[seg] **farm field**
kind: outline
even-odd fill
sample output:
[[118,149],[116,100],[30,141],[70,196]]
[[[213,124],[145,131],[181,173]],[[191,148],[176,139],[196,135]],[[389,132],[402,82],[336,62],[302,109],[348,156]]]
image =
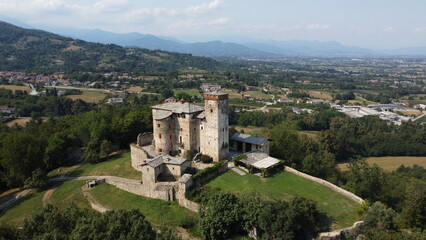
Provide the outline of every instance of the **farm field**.
[[[391,171],[395,170],[402,165],[406,166],[406,167],[410,166],[417,165],[424,167],[426,167],[426,157],[420,157],[402,156],[396,157],[391,156],[387,157],[374,157],[366,158],[367,162],[370,164],[376,164],[380,167],[384,169],[386,171]],[[343,171],[347,171],[348,169],[349,163],[341,163],[337,166]]]
[[130,179],[141,180],[141,172],[134,169],[131,165],[131,161],[130,152],[126,152],[109,157],[108,161],[92,164],[87,163],[77,168],[68,174],[71,176],[77,177],[78,176],[93,176],[97,175],[102,176],[114,176],[126,178]]
[[196,96],[201,97],[201,94],[200,94],[198,89],[174,89],[173,91],[175,95],[179,93],[183,93],[182,92],[189,94],[191,96]]
[[28,86],[23,86],[7,85],[0,85],[0,88],[3,88],[8,89],[13,91],[18,90],[27,91],[28,95],[31,91],[31,88]]
[[358,204],[342,195],[320,184],[308,180],[287,172],[276,174],[271,177],[264,179],[251,174],[241,176],[232,171],[228,171],[210,182],[207,185],[211,187],[218,188],[230,191],[234,193],[248,192],[252,191],[257,192],[267,199],[274,200],[290,200],[297,196],[308,198],[316,201],[318,209],[333,218],[334,222],[331,226],[332,230],[350,226],[357,220],[355,209]]
[[82,91],[82,94],[80,95],[67,95],[66,97],[70,98],[73,100],[80,99],[86,102],[93,103],[97,103],[101,101],[105,98],[107,94],[103,91],[84,90],[80,90]]
[[328,92],[319,91],[315,91],[311,90],[312,91],[307,91],[307,93],[312,97],[310,98],[320,99],[331,100],[333,99],[332,95]]
[[14,124],[16,124],[21,127],[24,127],[28,121],[29,122],[32,119],[30,118],[20,118],[7,122],[6,126],[7,125],[8,127],[12,127],[16,125]]

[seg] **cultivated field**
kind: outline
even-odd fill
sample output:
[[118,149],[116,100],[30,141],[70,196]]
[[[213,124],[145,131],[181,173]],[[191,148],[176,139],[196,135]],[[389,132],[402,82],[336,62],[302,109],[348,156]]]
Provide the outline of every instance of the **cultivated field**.
[[[389,156],[391,157],[373,157],[367,158],[367,162],[370,164],[376,164],[380,167],[384,169],[386,171],[392,171],[403,165],[407,167],[410,166],[417,165],[421,166],[426,167],[426,157],[415,157],[405,156],[395,157]],[[339,168],[343,171],[347,171],[349,163],[342,163],[338,164]]]
[[320,99],[331,100],[333,99],[332,95],[328,92],[316,91],[307,91],[308,93],[311,97],[311,98]]
[[241,176],[232,171],[228,171],[207,184],[208,186],[222,189],[237,193],[254,191],[259,193],[266,198],[272,200],[290,200],[297,196],[303,197],[317,201],[318,209],[333,218],[334,222],[330,228],[334,229],[351,226],[357,219],[355,209],[358,204],[342,195],[320,184],[308,180],[287,172],[280,173],[268,178],[263,179],[251,174]]
[[7,122],[7,126],[10,127],[16,126],[14,125],[17,124],[17,125],[22,127],[26,125],[26,123],[30,121],[32,119],[30,118],[18,118],[20,119],[15,119],[11,121]]
[[26,92],[29,93],[31,92],[31,88],[27,86],[23,86],[7,85],[0,85],[0,88],[3,88],[15,91],[16,90],[28,91]]
[[201,94],[200,94],[198,89],[175,89],[173,90],[175,95],[179,93],[186,93],[190,95],[191,96],[196,96],[201,97]]
[[101,101],[105,98],[107,94],[103,91],[82,90],[82,94],[80,95],[67,95],[66,97],[73,99],[73,100],[80,99],[86,102],[93,103],[97,103]]

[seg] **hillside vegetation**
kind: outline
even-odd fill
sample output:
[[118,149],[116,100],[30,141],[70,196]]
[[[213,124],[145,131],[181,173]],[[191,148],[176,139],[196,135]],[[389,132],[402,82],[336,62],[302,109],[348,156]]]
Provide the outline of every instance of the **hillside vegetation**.
[[92,43],[65,37],[47,32],[38,30],[24,29],[4,22],[0,22],[0,70],[13,71],[25,71],[50,72],[60,71],[69,72],[82,72],[86,71],[95,72],[107,72],[114,71],[119,72],[152,73],[175,71],[191,67],[195,67],[201,69],[213,69],[219,64],[214,60],[202,57],[197,57],[187,54],[165,52],[165,51],[129,48],[125,48],[117,45],[107,44]]

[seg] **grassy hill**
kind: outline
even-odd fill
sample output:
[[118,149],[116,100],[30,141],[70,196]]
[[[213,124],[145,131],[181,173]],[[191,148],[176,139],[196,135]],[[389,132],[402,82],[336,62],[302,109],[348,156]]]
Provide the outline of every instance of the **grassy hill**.
[[358,205],[355,201],[351,200],[340,194],[320,184],[308,180],[287,172],[280,173],[268,178],[260,178],[251,174],[241,176],[232,171],[228,171],[207,184],[208,186],[222,189],[237,193],[254,191],[259,193],[267,199],[274,200],[289,200],[297,196],[303,197],[317,201],[318,209],[328,216],[332,218],[333,223],[331,226],[332,230],[350,226],[357,220],[355,209]]
[[210,70],[214,69],[219,64],[215,60],[203,57],[195,57],[189,54],[172,53],[163,51],[134,48],[125,48],[117,45],[93,43],[65,37],[51,33],[39,30],[25,29],[0,21],[0,70],[18,71],[57,72],[59,71],[68,72],[80,72],[84,71],[93,72],[108,72],[112,71],[123,72],[148,73],[155,73],[181,70],[190,67],[195,67],[199,69]]

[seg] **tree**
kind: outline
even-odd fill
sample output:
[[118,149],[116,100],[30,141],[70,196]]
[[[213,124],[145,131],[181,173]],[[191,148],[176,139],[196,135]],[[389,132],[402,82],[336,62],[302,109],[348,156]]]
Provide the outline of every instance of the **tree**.
[[422,181],[416,179],[412,179],[409,184],[406,191],[406,199],[404,203],[401,215],[401,221],[404,226],[408,228],[419,228],[423,230],[426,229],[426,183]]
[[350,189],[357,195],[370,200],[371,201],[375,201],[380,200],[383,195],[383,188],[385,181],[385,175],[383,172],[383,170],[376,165],[370,166],[365,160],[354,161],[349,164],[349,171],[347,176],[348,180],[346,186]]
[[52,239],[75,240],[116,240],[114,239],[127,240],[139,239],[154,240],[156,236],[155,232],[142,214],[137,210],[116,210],[107,212],[103,214],[91,210],[81,209],[73,205],[62,211],[51,205],[47,205],[33,213],[31,217],[25,220],[22,235],[22,239]]
[[221,239],[227,239],[239,232],[241,228],[241,213],[239,203],[237,198],[233,195],[224,191],[220,191],[215,193],[208,197],[206,201],[202,203],[200,210],[200,226],[203,237],[208,240]]
[[71,234],[73,240],[74,239],[109,240],[114,240],[118,239],[129,240],[136,239],[153,240],[157,237],[149,222],[145,221],[145,216],[135,209],[131,210],[121,210],[117,210],[109,211],[96,217],[88,218],[80,218]]
[[108,157],[111,151],[111,142],[107,140],[103,140],[101,143],[100,148],[100,157],[102,158],[106,158],[108,161]]
[[366,217],[364,219],[364,224],[365,222],[364,228],[367,229],[374,229],[374,228],[382,230],[389,230],[396,229],[396,213],[393,209],[386,207],[383,203],[379,202],[375,202],[367,211]]
[[22,186],[26,180],[32,176],[34,170],[38,168],[45,169],[43,158],[45,150],[46,142],[42,137],[22,131],[17,131],[7,134],[2,141],[2,146],[0,150],[0,164],[7,172],[5,179],[9,186]]

